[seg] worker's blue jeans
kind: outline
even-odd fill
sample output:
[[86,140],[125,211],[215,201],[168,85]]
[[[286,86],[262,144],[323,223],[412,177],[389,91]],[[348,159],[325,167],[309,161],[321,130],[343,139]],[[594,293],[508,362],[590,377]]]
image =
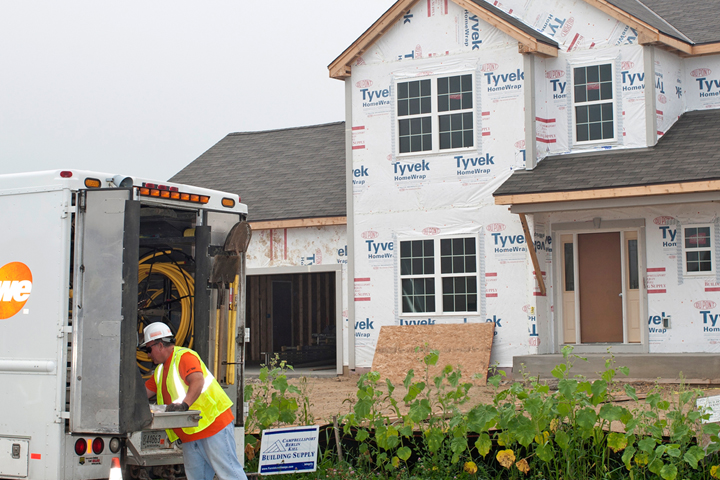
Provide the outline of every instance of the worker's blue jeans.
[[188,480],[212,480],[216,473],[219,480],[248,480],[237,457],[234,433],[234,422],[230,422],[225,428],[214,435],[204,439],[183,443],[182,446],[186,476]]

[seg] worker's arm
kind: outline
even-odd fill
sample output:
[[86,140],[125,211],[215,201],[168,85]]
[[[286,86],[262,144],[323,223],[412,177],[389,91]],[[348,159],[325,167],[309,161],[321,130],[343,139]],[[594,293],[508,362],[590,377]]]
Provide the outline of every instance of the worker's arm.
[[197,400],[201,393],[204,383],[204,378],[202,372],[193,372],[188,375],[185,379],[185,381],[188,385],[188,390],[184,399],[183,402],[190,406]]
[[148,399],[149,399],[156,395],[156,392],[146,387],[146,391]]

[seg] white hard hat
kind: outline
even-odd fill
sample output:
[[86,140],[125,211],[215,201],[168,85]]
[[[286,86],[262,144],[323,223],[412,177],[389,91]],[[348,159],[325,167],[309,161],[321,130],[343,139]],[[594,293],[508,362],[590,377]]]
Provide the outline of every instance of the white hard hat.
[[165,324],[161,322],[156,322],[150,324],[145,327],[143,331],[144,335],[144,341],[139,347],[143,347],[151,341],[166,338],[171,338],[174,336],[172,332],[169,327]]

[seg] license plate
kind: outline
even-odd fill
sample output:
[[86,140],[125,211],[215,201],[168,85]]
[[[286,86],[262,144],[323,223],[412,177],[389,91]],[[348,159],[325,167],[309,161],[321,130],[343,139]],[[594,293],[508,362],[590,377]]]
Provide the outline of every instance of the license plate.
[[145,450],[146,449],[157,448],[167,446],[168,441],[165,434],[160,432],[142,432],[141,445],[141,449]]

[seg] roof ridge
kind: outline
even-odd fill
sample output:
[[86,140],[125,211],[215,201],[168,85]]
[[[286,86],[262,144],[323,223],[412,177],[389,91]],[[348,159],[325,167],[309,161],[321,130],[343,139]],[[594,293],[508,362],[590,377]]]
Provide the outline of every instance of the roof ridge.
[[270,133],[283,131],[298,130],[316,128],[325,127],[335,125],[344,124],[346,121],[336,121],[322,124],[306,125],[305,126],[289,127],[273,129],[265,130],[250,131],[238,132],[232,132],[226,135],[229,136],[250,135],[255,134]]
[[695,44],[695,42],[688,37],[679,30],[671,23],[644,3],[642,0],[636,0],[636,1],[655,16],[660,19],[673,29],[679,36],[691,44]]

